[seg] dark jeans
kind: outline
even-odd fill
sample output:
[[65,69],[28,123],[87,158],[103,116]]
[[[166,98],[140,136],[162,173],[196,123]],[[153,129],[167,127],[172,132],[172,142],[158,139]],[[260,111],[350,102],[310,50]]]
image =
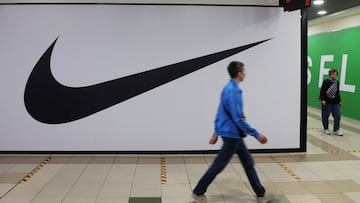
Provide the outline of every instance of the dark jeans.
[[334,118],[334,126],[333,130],[335,131],[339,130],[340,126],[340,121],[341,117],[340,110],[340,105],[338,104],[327,104],[322,106],[322,119],[323,127],[325,130],[328,129],[329,120],[330,112]]
[[265,189],[261,184],[254,167],[254,161],[245,144],[242,138],[238,139],[226,138],[222,137],[224,143],[222,147],[218,153],[216,158],[210,167],[199,181],[193,192],[198,195],[201,195],[205,193],[207,189],[210,184],[215,178],[226,166],[232,157],[235,152],[238,156],[245,170],[247,176],[254,191],[258,197],[262,197],[265,193]]

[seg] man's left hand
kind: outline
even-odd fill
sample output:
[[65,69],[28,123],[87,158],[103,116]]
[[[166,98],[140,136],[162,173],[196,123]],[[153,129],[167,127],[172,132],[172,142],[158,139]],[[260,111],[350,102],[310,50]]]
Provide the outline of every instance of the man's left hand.
[[217,134],[213,134],[209,142],[209,144],[215,144],[217,142],[218,136]]

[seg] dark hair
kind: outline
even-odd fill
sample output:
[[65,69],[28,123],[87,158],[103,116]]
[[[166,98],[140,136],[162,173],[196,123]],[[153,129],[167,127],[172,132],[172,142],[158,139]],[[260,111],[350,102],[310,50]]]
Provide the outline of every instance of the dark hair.
[[231,78],[235,78],[237,76],[238,72],[242,72],[244,69],[244,64],[242,62],[236,61],[232,61],[228,66],[228,72]]
[[331,68],[329,71],[329,75],[330,75],[336,72],[338,76],[338,70],[334,68]]

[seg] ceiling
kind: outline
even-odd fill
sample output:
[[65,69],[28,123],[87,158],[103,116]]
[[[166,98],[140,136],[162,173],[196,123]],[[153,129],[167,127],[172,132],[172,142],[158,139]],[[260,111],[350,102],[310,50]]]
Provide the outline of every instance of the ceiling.
[[[0,0],[0,4],[26,3],[131,3],[153,3],[182,4],[219,4],[220,2],[224,5],[252,5],[275,6],[279,6],[279,0]],[[360,0],[323,0],[324,4],[320,5],[316,5],[312,4],[308,9],[308,19],[311,20],[336,13],[353,7],[360,6]],[[319,15],[316,13],[320,10],[326,10],[327,14],[323,15]],[[312,3],[316,0],[311,0]]]
[[221,4],[222,5],[251,5],[274,6],[278,6],[279,4],[279,0],[0,0],[0,5],[1,3],[5,4],[24,3],[132,3],[137,4],[135,3],[144,4],[200,4],[213,5],[211,4],[217,5]]
[[[320,5],[314,5],[313,2],[316,0],[312,0],[312,3],[311,7],[308,8],[308,20],[312,20],[318,18],[336,13],[353,7],[360,6],[360,0],[324,0],[324,4]],[[327,12],[327,14],[323,15],[318,15],[317,12],[321,10],[326,10]]]

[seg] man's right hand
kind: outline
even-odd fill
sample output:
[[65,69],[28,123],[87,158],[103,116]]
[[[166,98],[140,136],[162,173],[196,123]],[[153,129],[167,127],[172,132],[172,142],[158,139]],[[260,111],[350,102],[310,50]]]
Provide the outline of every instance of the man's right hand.
[[322,99],[321,104],[325,106],[326,105],[326,101],[324,99],[323,101]]
[[263,144],[267,143],[267,139],[266,136],[262,135],[264,134],[259,134],[261,135],[256,139],[262,144]]

